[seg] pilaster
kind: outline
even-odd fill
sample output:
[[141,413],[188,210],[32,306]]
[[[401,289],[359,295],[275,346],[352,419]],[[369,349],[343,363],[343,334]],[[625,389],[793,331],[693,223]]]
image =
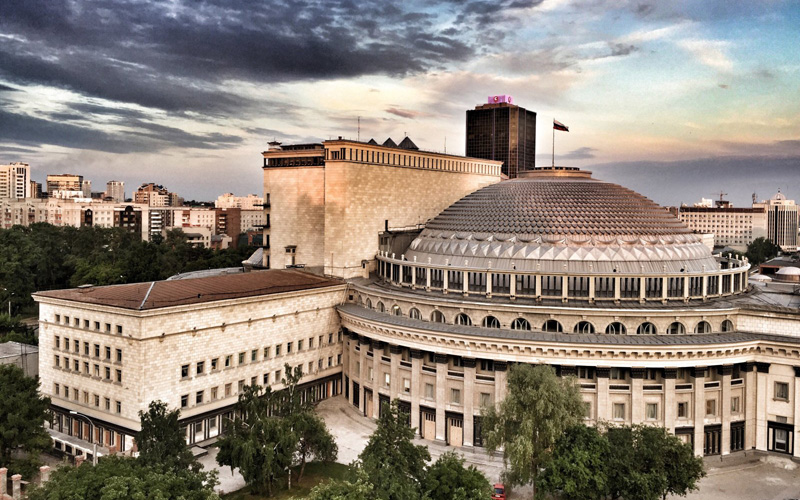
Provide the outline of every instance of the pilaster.
[[610,421],[611,417],[609,401],[609,384],[610,368],[604,367],[596,367],[597,385],[597,421]]
[[668,368],[664,370],[664,375],[663,379],[664,383],[664,427],[671,433],[675,433],[675,423],[677,415],[677,407],[675,395],[675,391],[677,371],[675,368]]
[[494,361],[495,375],[495,399],[496,403],[503,401],[507,393],[507,362],[503,361]]
[[769,363],[756,362],[755,366],[756,370],[756,396],[757,400],[756,407],[755,438],[756,440],[755,445],[756,449],[767,450],[767,405],[768,385]]
[[473,446],[473,439],[474,429],[473,425],[474,415],[474,411],[475,391],[474,391],[476,371],[476,359],[464,358],[464,377],[463,400],[464,404],[463,419],[463,446]]
[[722,407],[721,410],[722,421],[721,440],[721,454],[726,455],[730,453],[730,438],[731,404],[731,378],[733,369],[733,365],[722,365],[721,399],[720,403]]
[[644,368],[631,368],[630,372],[631,374],[631,422],[634,424],[639,424],[645,422],[644,407],[644,397],[643,388]]
[[421,386],[421,377],[422,351],[413,349],[410,352],[412,366],[411,373],[411,389],[410,393],[411,399],[411,427],[417,429],[418,435],[420,428],[420,395],[423,390]]
[[446,424],[445,407],[447,400],[446,388],[447,356],[442,354],[435,354],[436,370],[436,440],[441,441],[445,441],[445,428]]
[[703,456],[704,452],[705,422],[705,377],[706,367],[694,368],[694,375],[693,392],[694,398],[693,402],[694,418],[694,453],[698,456]]

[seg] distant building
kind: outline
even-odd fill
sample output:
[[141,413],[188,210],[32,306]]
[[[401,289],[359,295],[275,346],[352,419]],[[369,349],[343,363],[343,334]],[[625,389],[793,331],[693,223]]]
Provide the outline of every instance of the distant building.
[[771,198],[760,203],[754,203],[753,207],[763,208],[766,212],[767,216],[767,237],[780,247],[784,252],[795,252],[798,248],[798,207],[793,200],[789,200],[780,191]]
[[533,170],[535,166],[536,142],[536,113],[512,104],[512,96],[500,95],[498,96],[489,96],[487,104],[476,106],[475,110],[468,110],[466,117],[466,156],[503,162],[502,173],[511,178],[517,177],[519,171]]
[[51,196],[54,191],[62,191],[83,192],[83,176],[71,174],[52,174],[46,176],[46,185],[48,194]]
[[17,162],[0,166],[0,199],[22,199],[31,197],[30,172],[30,166],[26,163]]
[[124,182],[112,180],[113,181],[108,181],[106,186],[105,197],[111,199],[116,202],[124,202],[125,200]]
[[92,198],[91,181],[89,180],[83,180],[81,184],[81,189],[84,198]]
[[38,377],[39,369],[39,358],[38,354],[39,350],[37,346],[11,341],[12,342],[0,343],[0,365],[12,364],[17,366],[22,369],[25,375],[29,377]]
[[181,206],[184,200],[175,193],[169,192],[165,187],[151,183],[141,185],[134,194],[134,202],[156,207],[166,207]]
[[263,210],[264,199],[254,194],[250,194],[242,197],[236,196],[231,193],[225,193],[217,198],[215,205],[216,208],[239,208],[243,210]]
[[31,180],[30,183],[30,198],[40,199],[43,197],[43,193],[42,184],[38,182]]
[[743,252],[754,239],[767,236],[766,227],[766,216],[764,208],[735,208],[730,206],[722,207],[711,207],[702,203],[701,206],[687,207],[680,207],[678,216],[690,229],[697,233],[714,235],[714,246],[727,246]]

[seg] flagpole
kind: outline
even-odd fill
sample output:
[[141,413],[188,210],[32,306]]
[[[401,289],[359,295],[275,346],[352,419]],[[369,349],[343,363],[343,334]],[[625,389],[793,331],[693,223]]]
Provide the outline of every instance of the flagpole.
[[555,126],[553,126],[552,135],[553,135],[552,144],[552,166],[554,169],[554,141],[555,133],[554,135],[555,130]]

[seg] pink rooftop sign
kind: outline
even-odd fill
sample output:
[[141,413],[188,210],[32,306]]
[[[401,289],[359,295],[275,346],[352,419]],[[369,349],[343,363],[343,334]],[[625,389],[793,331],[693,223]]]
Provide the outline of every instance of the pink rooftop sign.
[[489,96],[488,98],[488,102],[489,104],[496,103],[505,103],[512,104],[513,102],[512,96],[508,95],[495,95],[493,96]]

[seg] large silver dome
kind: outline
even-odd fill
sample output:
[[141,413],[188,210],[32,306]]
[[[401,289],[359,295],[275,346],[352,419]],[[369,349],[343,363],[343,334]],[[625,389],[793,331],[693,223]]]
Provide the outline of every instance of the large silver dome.
[[549,272],[618,272],[622,273],[699,272],[717,269],[718,265],[708,248],[676,217],[649,199],[622,186],[593,179],[588,171],[543,169],[525,173],[524,177],[487,186],[459,200],[429,222],[421,234],[412,242],[405,254],[406,260],[437,265],[449,265],[485,269],[512,269]]

